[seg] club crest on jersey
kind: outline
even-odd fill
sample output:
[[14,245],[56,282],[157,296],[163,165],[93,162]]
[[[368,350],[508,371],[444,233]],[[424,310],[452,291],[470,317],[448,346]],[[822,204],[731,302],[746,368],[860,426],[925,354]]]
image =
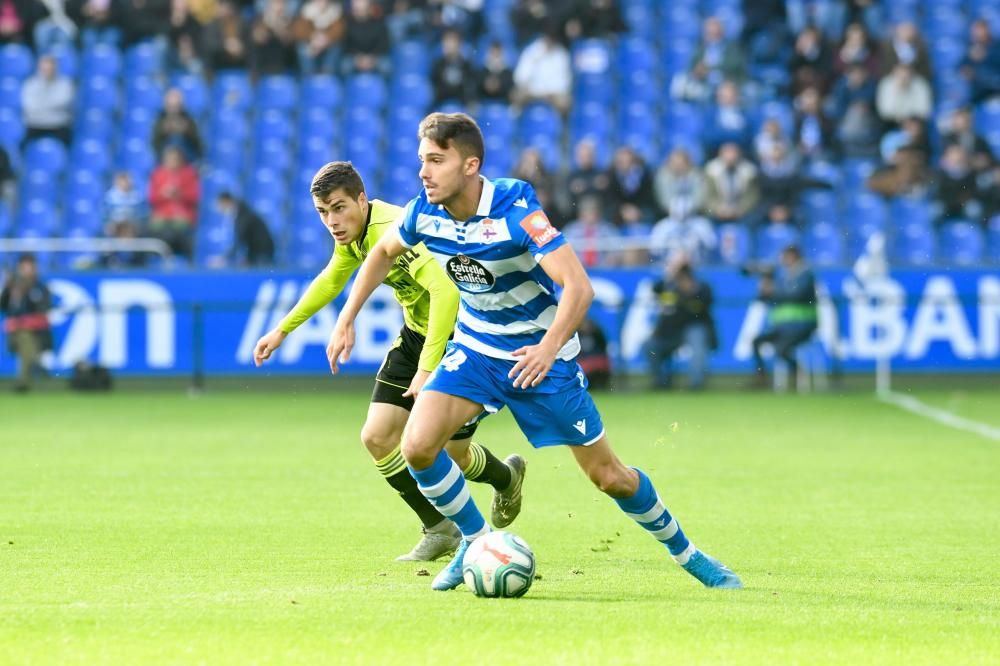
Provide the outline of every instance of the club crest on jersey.
[[446,266],[448,274],[460,289],[474,293],[481,293],[491,290],[495,283],[495,278],[492,273],[477,261],[463,254],[459,254],[449,259]]
[[549,242],[559,235],[559,231],[552,226],[544,212],[539,210],[528,216],[520,222],[521,227],[528,234],[538,247],[543,247]]

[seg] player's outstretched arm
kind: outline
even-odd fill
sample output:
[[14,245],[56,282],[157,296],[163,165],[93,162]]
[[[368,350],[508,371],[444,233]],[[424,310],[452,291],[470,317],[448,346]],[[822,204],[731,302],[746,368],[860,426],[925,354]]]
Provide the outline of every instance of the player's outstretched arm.
[[338,362],[342,363],[348,360],[354,344],[354,329],[353,324],[361,308],[381,282],[387,277],[396,258],[407,250],[400,242],[395,234],[390,233],[383,236],[373,247],[357,274],[347,301],[341,311],[327,348],[328,361],[333,374],[338,373]]
[[412,274],[415,280],[426,289],[429,295],[429,310],[426,338],[418,362],[418,370],[403,397],[416,397],[431,373],[437,366],[444,354],[448,342],[454,330],[460,301],[460,292],[444,270],[430,254],[424,245],[420,244],[414,248],[415,260],[410,263],[423,262]]
[[552,325],[538,344],[524,347],[513,352],[514,357],[519,357],[509,374],[515,388],[525,388],[538,385],[544,378],[554,363],[559,350],[571,339],[582,322],[593,299],[594,291],[586,272],[572,248],[567,244],[543,256],[540,262],[542,269],[563,289]]

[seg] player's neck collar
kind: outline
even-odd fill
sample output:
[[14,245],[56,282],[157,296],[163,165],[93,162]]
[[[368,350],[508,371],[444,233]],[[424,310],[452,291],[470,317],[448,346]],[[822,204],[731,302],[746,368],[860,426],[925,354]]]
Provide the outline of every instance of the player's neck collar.
[[373,204],[372,199],[367,200],[368,205],[368,209],[363,229],[361,234],[357,241],[358,246],[361,246],[367,234],[372,214]]
[[495,187],[491,181],[484,176],[480,175],[482,186],[482,190],[476,215],[482,217],[488,217],[492,208],[494,196]]

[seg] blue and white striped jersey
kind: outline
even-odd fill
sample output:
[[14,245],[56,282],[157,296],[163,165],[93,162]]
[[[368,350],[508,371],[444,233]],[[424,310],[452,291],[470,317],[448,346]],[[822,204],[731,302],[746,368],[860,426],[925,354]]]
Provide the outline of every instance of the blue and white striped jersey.
[[[483,177],[483,189],[476,214],[467,221],[456,221],[443,206],[429,203],[424,191],[408,204],[399,229],[400,241],[409,248],[423,242],[460,289],[462,298],[453,341],[494,358],[513,359],[511,352],[525,345],[538,344],[554,320],[557,305],[554,283],[538,264],[546,254],[566,244],[563,235],[550,224],[530,184],[516,179],[489,180]],[[575,335],[559,352],[558,359],[571,360],[579,353],[579,338]]]

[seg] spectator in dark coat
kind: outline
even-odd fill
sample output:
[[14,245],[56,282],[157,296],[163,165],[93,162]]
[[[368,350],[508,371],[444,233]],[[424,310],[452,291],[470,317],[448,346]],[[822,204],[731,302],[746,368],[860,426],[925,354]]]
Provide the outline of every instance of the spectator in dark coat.
[[1000,93],[1000,42],[994,39],[988,21],[980,19],[970,25],[970,41],[965,57],[960,66],[960,72],[963,77],[968,80],[972,88],[971,93],[973,103],[978,103]]
[[626,146],[616,150],[609,173],[611,197],[616,207],[613,219],[616,224],[622,224],[624,220],[649,222],[658,218],[658,210],[653,187],[653,175],[641,157],[631,148]]
[[203,147],[197,123],[185,108],[183,94],[179,89],[171,89],[164,95],[164,106],[154,125],[153,132],[153,147],[158,157],[162,157],[163,150],[168,145],[175,145],[182,149],[189,161],[197,161],[202,157]]
[[218,196],[217,204],[224,213],[232,219],[234,227],[234,244],[228,255],[231,264],[241,266],[256,267],[273,265],[275,248],[270,231],[263,219],[258,215],[244,202],[237,199],[229,192],[223,192]]
[[292,17],[286,5],[286,0],[268,0],[264,10],[255,20],[251,29],[253,68],[255,74],[261,76],[292,73],[298,69],[298,56],[292,30]]
[[483,67],[479,74],[478,93],[481,102],[494,102],[509,103],[514,88],[513,71],[507,62],[502,43],[498,42],[491,42]]
[[247,43],[247,28],[235,0],[220,0],[216,17],[206,28],[203,34],[203,49],[207,56],[207,62],[213,71],[240,69],[246,69],[249,61],[249,49]]
[[164,37],[169,33],[171,26],[171,0],[112,0],[114,22],[122,29],[122,45],[127,47],[139,42],[148,40],[157,37]]
[[389,32],[384,17],[377,14],[372,0],[350,0],[350,12],[347,18],[343,48],[343,57],[341,63],[342,75],[347,76],[356,73],[372,72],[386,74],[389,68],[388,55],[391,47]]
[[52,334],[47,314],[51,306],[51,295],[45,284],[39,279],[37,261],[33,255],[23,254],[18,259],[15,276],[6,281],[0,294],[0,314],[4,315],[4,332],[9,350],[18,357],[18,377],[13,389],[18,392],[29,391],[32,372],[42,352],[52,348]]
[[433,65],[431,71],[431,80],[434,92],[434,105],[439,106],[446,102],[457,102],[464,105],[473,101],[476,81],[474,66],[462,52],[462,38],[458,32],[451,30],[445,32],[442,38],[442,55]]

